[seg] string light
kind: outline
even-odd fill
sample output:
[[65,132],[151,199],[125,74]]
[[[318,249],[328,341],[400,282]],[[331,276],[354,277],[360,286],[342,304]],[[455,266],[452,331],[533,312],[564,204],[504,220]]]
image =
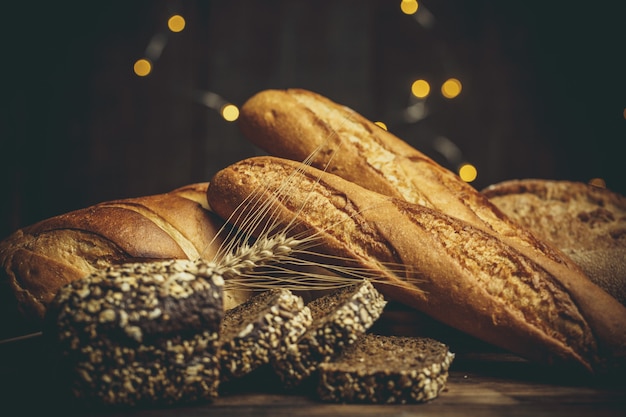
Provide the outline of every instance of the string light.
[[182,16],[178,15],[174,15],[169,18],[167,23],[169,30],[176,33],[180,32],[185,29],[185,24],[186,24],[185,20]]
[[414,0],[402,0],[400,6],[401,11],[405,14],[410,15],[412,15],[416,13],[419,7],[418,1]]
[[135,62],[133,67],[134,73],[138,76],[142,77],[146,76],[150,74],[152,70],[152,63],[147,59],[140,59]]
[[458,173],[460,178],[464,181],[469,183],[470,182],[474,181],[477,177],[477,170],[475,166],[469,163],[463,163],[459,168]]
[[450,99],[457,97],[461,92],[462,88],[462,84],[458,79],[454,78],[450,78],[443,83],[441,88],[441,92],[444,97]]
[[232,104],[227,104],[222,107],[220,112],[223,118],[227,121],[231,122],[237,120],[239,116],[239,111],[238,107]]
[[411,90],[412,94],[416,97],[421,99],[425,98],[429,95],[430,91],[430,85],[427,81],[422,79],[418,79],[412,83]]

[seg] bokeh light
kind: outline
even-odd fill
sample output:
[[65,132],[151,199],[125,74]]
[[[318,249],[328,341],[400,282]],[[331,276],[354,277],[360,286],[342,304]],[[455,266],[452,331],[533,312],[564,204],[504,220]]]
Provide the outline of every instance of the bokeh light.
[[226,104],[228,105],[224,105],[221,109],[221,114],[223,118],[227,121],[231,122],[237,120],[239,116],[239,111],[238,107],[232,104]]
[[458,79],[454,78],[450,78],[443,83],[441,88],[441,92],[444,97],[450,99],[457,97],[461,93],[462,89],[462,84]]
[[172,15],[168,20],[168,28],[173,32],[180,32],[185,28],[185,24],[186,24],[185,20],[182,16],[178,15]]
[[477,170],[475,166],[471,164],[467,163],[461,165],[458,171],[459,177],[464,181],[469,183],[470,182],[474,181],[477,177]]
[[402,0],[400,6],[401,11],[405,14],[410,15],[412,15],[416,13],[419,7],[418,1],[414,0]]
[[430,91],[430,85],[426,80],[420,79],[413,82],[411,87],[411,91],[414,96],[421,99],[425,98],[429,95]]
[[152,64],[149,60],[145,59],[138,59],[134,64],[133,70],[136,75],[142,77],[146,76],[150,74],[152,70]]

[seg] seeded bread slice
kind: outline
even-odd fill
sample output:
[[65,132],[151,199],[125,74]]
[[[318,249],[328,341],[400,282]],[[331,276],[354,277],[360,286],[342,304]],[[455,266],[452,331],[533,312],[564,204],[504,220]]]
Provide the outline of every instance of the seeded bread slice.
[[272,357],[283,354],[294,346],[298,339],[312,323],[312,318],[310,309],[304,305],[302,298],[285,289],[276,289],[259,293],[240,305],[226,311],[221,328],[221,343],[220,356],[222,381],[225,381],[244,376],[264,364],[269,363]]
[[51,342],[61,361],[59,368],[68,379],[74,396],[79,400],[89,404],[124,405],[160,405],[213,399],[217,394],[219,382],[218,342],[219,328],[223,315],[223,292],[224,280],[207,263],[182,260],[147,263],[136,263],[113,266],[72,282],[60,289],[51,303],[46,316],[44,334]]
[[340,354],[343,348],[351,344],[373,324],[382,312],[386,303],[383,297],[367,279],[359,283],[349,286],[315,299],[308,304],[313,318],[313,323],[310,327],[299,339],[296,344],[284,353],[273,358],[271,362],[274,370],[287,388],[292,388],[297,386],[315,372],[320,364],[330,360]]
[[319,375],[318,394],[321,400],[331,402],[354,403],[384,403],[388,404],[425,402],[436,398],[445,386],[448,378],[448,371],[454,357],[446,345],[433,339],[412,337],[386,336],[371,334],[364,334],[353,344],[345,349],[338,359],[319,365]]

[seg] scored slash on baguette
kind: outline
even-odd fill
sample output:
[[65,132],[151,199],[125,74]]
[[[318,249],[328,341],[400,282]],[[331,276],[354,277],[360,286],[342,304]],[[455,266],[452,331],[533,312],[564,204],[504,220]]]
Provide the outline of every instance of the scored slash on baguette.
[[304,305],[302,298],[285,289],[275,289],[266,291],[255,295],[243,303],[225,312],[225,316],[220,330],[221,338],[220,358],[221,368],[221,377],[223,381],[231,380],[248,374],[262,365],[269,363],[271,358],[282,355],[293,348],[298,339],[312,323],[312,318],[310,309]]
[[313,318],[313,323],[294,345],[272,358],[272,367],[286,387],[291,388],[298,385],[316,371],[320,364],[330,360],[340,354],[345,347],[351,345],[359,336],[367,331],[378,318],[382,312],[386,303],[383,297],[374,287],[370,281],[364,280],[363,282],[345,287],[315,299],[308,304]]
[[331,402],[352,403],[383,403],[387,404],[424,402],[435,399],[445,387],[448,376],[448,371],[455,355],[451,353],[446,345],[433,339],[427,338],[388,336],[372,334],[362,334],[352,345],[347,347],[336,359],[323,363],[319,367],[319,380],[317,390],[320,399]]

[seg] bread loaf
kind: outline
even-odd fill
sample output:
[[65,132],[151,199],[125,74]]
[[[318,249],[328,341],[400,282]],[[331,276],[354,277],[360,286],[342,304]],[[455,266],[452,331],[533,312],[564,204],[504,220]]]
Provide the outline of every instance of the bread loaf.
[[211,400],[217,396],[220,379],[219,352],[219,330],[223,315],[223,294],[224,280],[208,263],[185,260],[172,260],[157,262],[124,264],[101,270],[63,286],[49,304],[46,314],[44,334],[58,364],[60,383],[67,381],[76,399],[88,405],[132,406],[137,405],[168,405],[201,400]]
[[538,237],[560,249],[582,268],[589,278],[626,306],[626,198],[606,188],[602,188],[579,182],[538,179],[525,179],[505,181],[488,187],[481,192],[510,218],[528,229]]
[[527,256],[538,261],[543,267],[561,269],[561,265],[567,265],[573,275],[582,275],[580,268],[570,259],[554,247],[534,237],[530,232],[507,217],[483,195],[455,174],[441,166],[424,154],[354,111],[318,94],[302,89],[260,91],[243,105],[238,122],[241,130],[248,139],[274,156],[295,160],[301,162],[311,156],[310,165],[337,175],[373,191],[437,210],[462,220],[477,228],[493,234]]
[[[438,320],[487,342],[534,360],[546,363],[561,363],[601,372],[623,364],[626,356],[626,308],[584,276],[572,272],[566,265],[555,263],[546,266],[541,258],[531,256],[480,228],[434,209],[375,193],[337,176],[292,161],[269,157],[259,157],[242,161],[221,171],[214,177],[208,190],[208,200],[215,212],[227,219],[247,197],[275,201],[273,209],[260,214],[264,221],[283,225],[285,234],[308,237],[317,244],[315,250],[358,263],[362,267],[376,272],[382,279],[376,282],[386,299],[399,301],[416,308]],[[403,264],[413,269],[411,277],[400,276],[388,268],[388,264]],[[284,198],[276,199],[279,187]],[[287,189],[284,178],[292,178]]]
[[[168,193],[150,196],[105,202],[93,206],[50,218],[16,231],[0,243],[0,307],[3,319],[0,325],[0,335],[9,336],[19,335],[32,330],[39,330],[46,307],[60,287],[70,282],[111,265],[134,261],[173,259],[194,259],[202,256],[210,260],[219,244],[219,240],[211,243],[223,223],[209,208],[206,198],[207,182],[183,187]],[[228,292],[226,306],[236,304],[246,298],[238,292]]]

